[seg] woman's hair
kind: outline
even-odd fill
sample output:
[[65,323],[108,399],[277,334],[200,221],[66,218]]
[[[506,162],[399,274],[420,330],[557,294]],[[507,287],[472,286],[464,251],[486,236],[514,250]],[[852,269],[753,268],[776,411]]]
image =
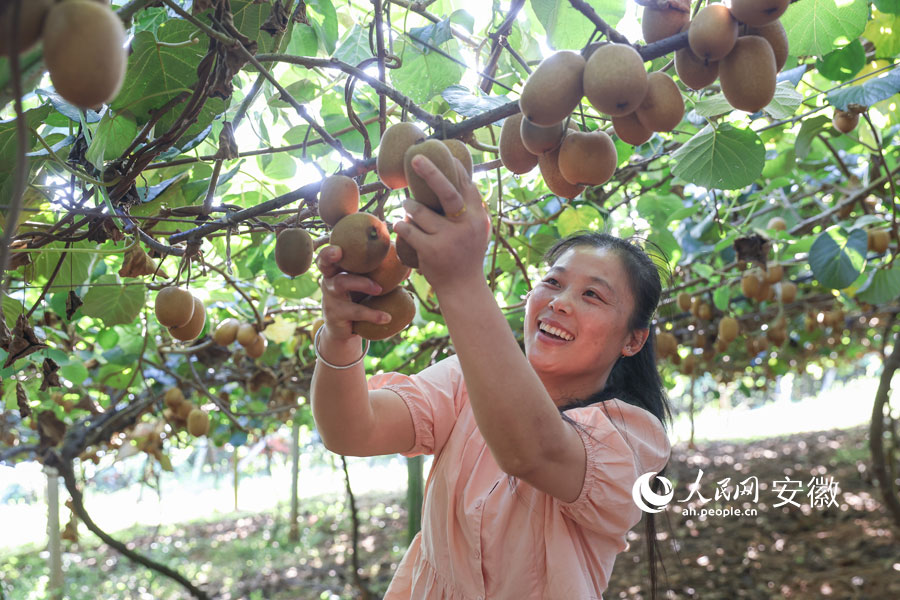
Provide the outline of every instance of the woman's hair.
[[[611,371],[604,388],[587,398],[576,400],[560,408],[564,419],[574,424],[564,411],[616,398],[646,410],[658,418],[664,427],[671,421],[670,404],[660,375],[656,365],[656,338],[652,321],[662,294],[662,286],[658,266],[641,247],[629,240],[625,240],[605,233],[591,232],[579,232],[556,242],[545,254],[545,262],[551,266],[568,250],[576,247],[585,246],[608,250],[617,256],[623,263],[634,301],[634,308],[628,323],[629,330],[640,329],[649,329],[648,338],[639,352],[631,356],[620,356]],[[656,537],[656,526],[653,513],[647,513],[645,517],[645,532],[651,584],[651,598],[657,598],[657,560],[661,563]],[[661,482],[654,478],[654,490],[660,492]]]

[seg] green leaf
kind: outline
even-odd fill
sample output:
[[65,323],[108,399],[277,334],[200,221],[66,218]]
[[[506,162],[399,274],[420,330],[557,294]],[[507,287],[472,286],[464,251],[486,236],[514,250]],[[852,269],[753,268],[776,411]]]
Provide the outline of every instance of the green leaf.
[[119,113],[109,110],[103,117],[94,133],[93,138],[85,156],[98,170],[102,170],[104,161],[118,158],[130,146],[133,139],[138,133],[138,126],[134,119],[126,113]]
[[113,285],[121,283],[116,275],[103,275],[93,283],[106,285],[95,285],[84,295],[82,310],[85,315],[100,319],[108,327],[119,324],[131,323],[138,315],[145,304],[146,287],[142,284]]
[[874,0],[874,3],[878,10],[882,12],[896,14],[900,14],[900,0]]
[[823,287],[834,289],[843,289],[851,285],[861,273],[866,263],[867,236],[865,231],[859,229],[848,232],[844,228],[834,227],[820,234],[810,249],[809,256],[809,264],[815,277]]
[[[651,234],[647,236],[647,240],[659,247],[664,254],[668,265],[661,265],[661,259],[664,257],[658,256],[659,252],[650,245],[648,249],[650,255],[658,267],[663,266],[667,266],[669,271],[680,262],[683,253],[681,247],[672,233],[666,228],[653,229]],[[661,277],[665,277],[665,270],[661,270]]]
[[[211,130],[210,126],[214,120],[225,112],[230,104],[219,98],[208,98],[196,119],[180,137],[176,140],[175,144],[180,150],[185,151],[196,145],[208,136]],[[180,112],[176,110],[167,112],[160,120],[156,127],[156,131],[168,131],[180,116]]]
[[[16,118],[0,122],[0,203],[3,207],[0,211],[4,216],[6,212],[6,206],[12,195],[12,175],[15,170],[17,162],[16,158],[17,152]],[[25,112],[25,120],[30,128],[38,128],[43,121],[47,119],[52,110],[51,105],[45,105],[38,108],[32,109]],[[36,137],[28,131],[27,136],[27,147],[30,151],[36,142]],[[32,168],[36,161],[31,161]]]
[[297,167],[296,161],[290,154],[284,153],[278,153],[273,155],[269,155],[268,164],[263,167],[263,171],[267,178],[274,180],[287,180],[291,178],[295,175]]
[[713,95],[705,97],[695,103],[693,110],[699,115],[705,117],[711,117],[720,115],[730,113],[733,109],[722,93],[718,93]]
[[272,283],[272,287],[274,294],[280,297],[295,300],[300,300],[308,297],[314,293],[319,289],[317,284],[311,274],[307,273],[295,278],[289,278],[283,275]]
[[96,339],[98,344],[105,350],[109,350],[115,347],[119,341],[119,336],[114,328],[107,328],[98,332]]
[[559,215],[555,224],[558,231],[561,237],[565,237],[578,231],[587,230],[599,230],[603,225],[603,219],[598,210],[591,206],[587,205],[582,205],[577,207],[569,206]]
[[[547,33],[547,42],[553,49],[580,49],[586,45],[595,27],[582,13],[572,6],[569,0],[531,0],[531,7],[535,15]],[[617,0],[588,0],[587,4],[591,6],[602,19],[611,26],[615,27],[625,14],[625,3]]]
[[756,133],[749,129],[739,129],[727,123],[722,123],[716,130],[709,124],[671,155],[675,164],[672,171],[678,177],[705,188],[738,189],[750,184],[761,174],[765,159],[765,148]]
[[683,204],[680,198],[673,194],[658,195],[648,194],[642,194],[639,199],[637,205],[638,213],[651,224],[653,228],[665,227],[671,220],[673,214],[683,208]]
[[865,106],[871,106],[876,103],[889,98],[900,91],[900,66],[876,78],[867,80],[862,84],[851,86],[828,93],[827,98],[830,104],[839,109],[846,110],[848,104],[853,103]]
[[2,304],[4,317],[8,327],[13,328],[19,315],[25,313],[25,308],[21,301],[4,294],[0,300],[0,304]]
[[[408,43],[403,45],[402,60],[402,67],[390,71],[392,81],[399,91],[418,104],[423,104],[449,87],[460,82],[464,69],[458,64],[435,52],[431,52],[425,55]],[[455,48],[457,42],[450,42],[445,46]]]
[[86,380],[89,375],[87,368],[81,363],[72,363],[70,364],[61,366],[59,370],[60,374],[67,380],[76,385],[81,385]]
[[900,297],[900,262],[894,261],[890,269],[875,269],[871,274],[867,281],[855,296],[855,299],[875,305],[889,303]]
[[451,85],[442,91],[441,95],[447,102],[454,111],[463,116],[470,117],[475,117],[487,111],[509,103],[510,99],[504,96],[493,96],[473,93],[463,85]]
[[337,14],[331,0],[312,0],[306,4],[310,10],[308,16],[320,42],[328,55],[332,55],[335,49],[336,43],[338,39],[338,21]]
[[843,48],[832,51],[816,61],[816,69],[824,76],[833,81],[845,81],[850,79],[865,66],[866,54],[859,39],[854,39],[851,43]]
[[457,24],[463,26],[470,34],[474,33],[475,18],[467,11],[463,9],[456,9],[450,16],[450,23]]
[[[87,281],[96,255],[91,253],[77,252],[65,252],[62,264],[53,282],[53,287],[58,289],[79,286]],[[46,246],[44,251],[37,254],[34,258],[34,272],[36,278],[48,279],[64,254],[53,249],[64,249],[64,242],[53,242]],[[78,242],[71,245],[73,249],[93,249],[97,247],[95,242]]]
[[774,118],[780,120],[792,117],[802,102],[802,95],[795,89],[793,84],[789,81],[782,81],[777,84],[774,96],[771,102],[766,106],[765,111]]
[[713,297],[714,305],[720,310],[724,312],[728,311],[729,304],[731,297],[732,288],[726,285],[722,285],[717,287],[713,293]]
[[257,0],[230,0],[233,17],[233,22],[238,31],[258,44],[258,53],[270,52],[274,48],[275,42],[274,37],[259,28],[269,17],[273,8],[269,2],[262,3]]
[[287,53],[296,56],[314,56],[318,53],[319,43],[317,34],[315,28],[309,25],[296,24],[293,29],[287,48]]
[[802,160],[806,159],[810,151],[812,142],[818,134],[826,128],[831,122],[830,118],[823,116],[817,116],[803,121],[795,143],[795,150],[797,158]]
[[801,3],[792,3],[781,18],[781,22],[787,33],[791,56],[800,56],[813,55],[822,56],[837,48],[845,46],[858,37],[864,31],[868,15],[868,2],[864,0],[805,0]]
[[900,15],[896,14],[887,14],[877,11],[873,11],[873,19],[868,22],[864,31],[863,36],[874,44],[876,48],[875,57],[893,58],[896,54],[900,53]]
[[369,44],[368,29],[361,28],[358,24],[354,24],[352,28],[335,52],[333,57],[341,61],[354,66],[373,56],[370,49]]

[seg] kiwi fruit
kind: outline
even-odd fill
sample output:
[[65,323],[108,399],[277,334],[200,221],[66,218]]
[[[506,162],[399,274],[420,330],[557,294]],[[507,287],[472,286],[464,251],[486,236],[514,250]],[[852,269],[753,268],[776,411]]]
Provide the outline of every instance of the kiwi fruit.
[[727,342],[733,341],[737,338],[739,331],[739,325],[736,319],[727,315],[719,321],[718,328],[718,337]]
[[688,11],[679,10],[672,8],[658,9],[644,6],[641,22],[642,33],[645,41],[648,44],[673,36],[680,32],[689,22],[690,19]]
[[411,268],[417,269],[419,265],[417,253],[413,247],[402,237],[398,237],[395,244],[396,252],[401,263]]
[[671,131],[680,123],[684,115],[684,102],[678,87],[669,75],[660,71],[648,73],[648,90],[643,100],[635,111],[638,120],[647,129],[660,132]]
[[570,132],[565,138],[559,150],[558,161],[559,172],[570,184],[599,185],[604,183],[612,177],[618,163],[615,145],[609,136],[600,130],[592,132]]
[[691,310],[693,303],[693,298],[689,293],[685,292],[680,292],[677,296],[676,301],[678,306],[681,310],[686,312]]
[[286,275],[295,277],[308,271],[312,262],[314,247],[312,238],[304,228],[286,228],[277,235],[274,254],[275,261],[279,269]]
[[797,287],[795,283],[788,281],[778,283],[778,293],[782,303],[791,303],[796,299],[797,291]]
[[[439,140],[431,139],[410,146],[406,151],[403,158],[403,166],[411,193],[416,201],[443,215],[442,207],[438,197],[423,178],[416,173],[411,164],[412,159],[420,154],[427,157],[455,188],[459,190],[458,173],[453,156],[447,146]],[[371,271],[373,267],[364,272]],[[379,263],[383,256],[378,261]]]
[[766,270],[765,275],[765,281],[770,284],[774,284],[779,282],[783,278],[784,270],[783,266],[779,264],[775,263],[769,263]]
[[388,127],[382,136],[376,160],[376,171],[383,184],[391,189],[400,189],[408,186],[403,161],[404,154],[409,147],[416,143],[425,139],[425,134],[414,124],[407,122],[401,122]]
[[326,177],[321,184],[319,195],[318,212],[323,222],[332,227],[343,217],[358,211],[359,203],[359,188],[355,181],[349,177],[339,174]]
[[352,331],[366,339],[373,340],[381,340],[391,337],[409,325],[415,315],[415,303],[412,295],[401,287],[397,287],[388,294],[366,298],[361,304],[373,309],[386,312],[391,315],[391,320],[385,324],[377,324],[365,321],[357,321],[353,323]]
[[182,391],[177,387],[175,388],[171,388],[166,391],[164,395],[164,405],[174,411],[180,405],[186,401]]
[[762,282],[755,272],[747,272],[742,276],[741,283],[741,290],[745,297],[752,299],[756,299],[762,284]]
[[560,149],[558,148],[539,157],[539,167],[545,183],[552,193],[564,198],[571,199],[575,198],[584,188],[584,186],[570,183],[561,173],[559,167],[558,160]]
[[520,126],[520,134],[522,142],[527,151],[537,156],[550,151],[558,147],[563,139],[565,132],[565,126],[563,120],[557,123],[547,127],[539,126],[531,122],[527,117],[523,117]]
[[673,334],[669,332],[661,332],[656,337],[656,346],[658,355],[663,358],[673,355],[677,352],[677,340]]
[[454,138],[441,140],[443,144],[445,144],[453,157],[460,161],[469,177],[471,179],[474,173],[473,167],[474,167],[471,155],[468,150],[466,144],[459,140]]
[[505,168],[516,174],[523,174],[532,170],[538,163],[537,155],[531,152],[524,146],[521,134],[521,123],[524,115],[518,113],[505,119],[501,128],[499,144],[499,153],[500,159]]
[[652,137],[653,132],[645,127],[639,120],[635,113],[630,113],[626,115],[618,117],[612,117],[613,128],[616,135],[623,141],[634,146],[640,145],[648,141]]
[[48,12],[43,30],[43,58],[56,91],[68,102],[80,108],[94,108],[112,100],[117,94],[123,82],[127,64],[126,33],[120,18],[107,6],[88,0],[69,0],[57,4]]
[[320,329],[324,324],[324,319],[320,318],[316,318],[310,326],[310,335],[311,339],[315,339],[315,337]]
[[787,228],[787,224],[784,218],[776,216],[769,219],[767,225],[767,229],[779,231],[785,231]]
[[[362,274],[370,272],[378,267],[387,254],[390,247],[390,238],[386,225],[376,217],[368,213],[363,212],[349,215],[340,220],[331,232],[330,243],[342,249],[342,256],[337,266],[352,273]],[[449,154],[443,145],[438,142],[439,147]]]
[[18,32],[17,47],[12,49],[11,28],[15,5],[15,1],[5,2],[5,7],[0,8],[0,50],[0,56],[10,56],[13,52],[22,53],[31,49],[39,40],[46,17],[49,11],[55,4],[54,0],[22,0],[18,21],[15,27]]
[[689,45],[676,51],[674,61],[676,73],[681,81],[689,88],[695,90],[700,90],[714,83],[718,76],[719,65],[718,61],[708,61],[700,58],[692,52]]
[[410,273],[410,267],[402,263],[398,255],[395,242],[392,242],[387,254],[379,266],[374,270],[365,275],[374,281],[382,287],[382,291],[381,295],[388,293],[398,286],[402,282],[407,279]]
[[868,250],[872,251],[878,254],[883,254],[888,250],[890,243],[890,234],[888,230],[882,229],[869,229],[867,232],[867,244]]
[[545,58],[535,70],[530,74],[523,87],[519,102],[522,113],[533,123],[539,126],[547,127],[562,121],[577,107],[583,95],[583,77],[585,66],[585,60],[578,52],[563,50]]
[[262,334],[258,334],[255,340],[250,344],[245,347],[245,351],[250,358],[255,359],[261,357],[265,351],[267,346],[267,340]]
[[702,302],[697,305],[696,316],[700,319],[705,321],[709,321],[712,317],[712,310],[710,305],[706,302]]
[[596,109],[613,117],[623,116],[634,111],[643,99],[648,87],[647,74],[641,57],[635,49],[626,44],[610,43],[597,48],[585,64],[583,83],[584,94]]
[[256,343],[259,336],[259,334],[254,326],[248,323],[240,324],[236,332],[236,339],[240,345],[246,348]]
[[776,20],[787,10],[790,0],[731,0],[730,6],[731,14],[739,21],[747,25],[754,27],[762,26]]
[[194,309],[194,299],[190,292],[174,286],[170,286],[159,291],[155,299],[155,314],[160,324],[166,327],[180,327],[190,322]]
[[[175,415],[179,421],[185,422],[191,413],[196,407],[191,401],[185,401],[178,405],[174,410]],[[183,425],[184,423],[180,424]]]
[[237,331],[241,323],[237,319],[231,318],[227,318],[218,325],[214,332],[212,337],[214,342],[218,345],[227,346],[234,342],[236,338]]
[[774,52],[776,64],[776,70],[780,72],[786,62],[789,52],[789,43],[787,38],[786,31],[780,21],[777,20],[760,27],[752,27],[748,28],[747,34],[763,37],[770,45]]
[[708,5],[699,11],[690,23],[688,41],[692,52],[698,57],[707,61],[717,61],[722,59],[732,50],[738,37],[738,24],[727,7],[723,4],[716,4]]
[[179,327],[170,327],[169,332],[175,338],[182,341],[189,341],[198,337],[202,331],[205,324],[206,316],[205,305],[197,298],[192,296],[193,306],[193,310],[191,318],[187,323]]
[[722,91],[726,99],[732,107],[750,113],[754,113],[766,107],[774,96],[776,84],[776,72],[774,52],[769,44],[764,38],[757,36],[744,36],[737,40],[732,51],[720,61],[719,76]]
[[848,133],[854,130],[858,124],[859,116],[857,113],[849,111],[843,111],[839,109],[835,109],[832,121],[834,128],[844,134]]
[[198,408],[194,408],[188,415],[187,420],[187,428],[189,433],[195,437],[206,436],[209,430],[210,420],[208,414]]

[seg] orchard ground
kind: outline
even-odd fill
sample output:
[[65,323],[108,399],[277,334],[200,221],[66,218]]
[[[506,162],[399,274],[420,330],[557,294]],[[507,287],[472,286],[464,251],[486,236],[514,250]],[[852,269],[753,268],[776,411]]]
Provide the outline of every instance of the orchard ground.
[[[696,449],[688,449],[689,422],[677,419],[673,434],[677,442],[668,474],[676,483],[675,499],[681,499],[701,468],[704,472],[699,490],[711,498],[719,480],[730,476],[734,486],[742,474],[770,482],[788,470],[797,480],[814,471],[833,477],[839,488],[836,508],[773,507],[769,497],[754,517],[712,516],[701,518],[685,516],[688,503],[672,504],[657,526],[669,532],[661,542],[671,585],[677,597],[732,598],[896,597],[900,590],[900,567],[887,518],[868,474],[867,424],[877,383],[872,377],[835,383],[817,397],[796,402],[780,399],[755,409],[707,410],[695,416]],[[313,443],[304,449],[300,480],[300,543],[288,543],[289,457],[274,458],[268,474],[263,456],[250,459],[240,470],[237,513],[229,464],[222,463],[219,475],[192,476],[191,450],[172,453],[176,472],[162,474],[160,498],[153,487],[134,485],[103,493],[96,484],[87,488],[86,506],[101,527],[226,598],[354,598],[349,574],[350,524],[340,465]],[[360,563],[374,593],[383,593],[406,544],[405,460],[399,457],[349,460],[351,481],[361,509]],[[168,581],[134,565],[105,546],[81,524],[79,544],[63,543],[68,598],[178,598],[183,592]],[[0,572],[5,598],[46,598],[46,507],[41,489],[34,489],[38,501],[0,504]],[[630,550],[620,556],[606,597],[639,597],[646,592],[646,567],[640,526],[629,538]],[[28,482],[22,473],[30,469],[34,488],[46,480],[34,464],[16,468],[16,481]],[[12,496],[11,471],[3,467],[0,497]],[[24,500],[30,495],[26,485],[15,489]],[[64,524],[70,514],[63,507],[60,519]],[[676,554],[670,540],[677,539]]]

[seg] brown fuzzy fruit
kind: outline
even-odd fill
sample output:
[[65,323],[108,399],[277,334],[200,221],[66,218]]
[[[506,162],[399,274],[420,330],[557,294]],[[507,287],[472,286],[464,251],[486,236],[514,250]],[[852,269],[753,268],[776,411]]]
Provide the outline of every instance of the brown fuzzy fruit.
[[187,428],[189,433],[195,437],[206,436],[209,430],[210,420],[208,414],[198,408],[194,408],[188,415],[187,420]]
[[523,144],[527,151],[537,156],[559,147],[565,134],[565,129],[564,122],[562,121],[547,127],[538,126],[530,121],[527,117],[523,117],[520,124],[520,136]]
[[524,115],[518,113],[505,119],[501,129],[499,144],[499,153],[502,164],[510,171],[517,174],[523,174],[532,170],[538,163],[538,156],[532,153],[524,146],[521,134],[521,123]]
[[718,61],[725,57],[733,48],[738,36],[738,24],[724,4],[709,4],[698,12],[691,22],[689,29],[689,45],[693,53],[699,58],[710,61]]
[[274,256],[278,268],[286,275],[295,277],[308,271],[311,265],[314,251],[314,243],[308,232],[302,227],[283,229],[276,237]]
[[660,71],[648,73],[648,90],[643,100],[635,111],[638,120],[644,127],[652,131],[664,132],[671,131],[680,123],[684,115],[684,102],[678,87],[669,75]]
[[797,291],[797,286],[792,282],[786,281],[778,284],[778,293],[782,303],[791,303],[796,299]]
[[733,341],[737,338],[739,331],[739,325],[736,319],[727,315],[719,321],[718,330],[718,337],[727,342]]
[[752,27],[748,29],[747,34],[763,37],[770,45],[774,52],[776,64],[776,71],[780,72],[785,64],[789,54],[789,45],[785,29],[780,21],[776,20],[766,25],[759,27]]
[[[352,273],[362,274],[375,270],[387,254],[390,247],[390,238],[386,225],[376,217],[368,213],[356,213],[347,216],[340,220],[331,233],[330,243],[342,249],[342,256],[337,266]],[[449,152],[441,144],[437,142],[445,152]]]
[[246,348],[256,343],[259,336],[259,334],[254,326],[248,323],[239,324],[236,334],[236,339],[240,345]]
[[615,134],[623,141],[632,145],[637,146],[646,142],[652,137],[653,132],[642,125],[635,112],[619,117],[612,117],[612,121]]
[[695,90],[700,90],[714,83],[718,77],[719,65],[719,61],[707,61],[696,56],[689,46],[676,50],[674,60],[676,73],[681,81],[689,88]]
[[776,85],[776,69],[774,53],[769,43],[760,36],[745,36],[738,39],[732,51],[720,61],[719,78],[723,94],[728,102],[735,108],[751,113],[761,110],[773,99]]
[[325,178],[321,185],[319,194],[318,211],[323,222],[332,227],[344,216],[357,212],[359,207],[359,188],[354,180],[346,176],[338,174]]
[[395,246],[399,260],[402,264],[415,269],[419,267],[418,257],[414,248],[402,237],[398,237],[396,241]]
[[416,143],[425,139],[425,134],[414,124],[407,122],[401,122],[387,128],[381,138],[376,161],[376,169],[379,177],[383,184],[392,189],[401,189],[408,185],[403,163],[404,154],[409,147]]
[[748,272],[743,275],[741,281],[741,288],[742,292],[747,298],[756,299],[762,283],[756,272]]
[[641,22],[642,33],[645,41],[648,44],[670,37],[678,33],[689,23],[690,17],[688,12],[671,8],[661,10],[644,6]]
[[401,283],[409,277],[411,268],[402,263],[397,253],[396,244],[392,242],[389,251],[379,266],[371,272],[365,275],[374,281],[382,287],[382,295],[389,293]]
[[584,190],[584,186],[573,184],[566,180],[559,170],[558,159],[560,151],[557,149],[539,156],[539,166],[541,173],[548,188],[556,195],[568,199],[572,199]]
[[745,24],[753,27],[757,27],[765,25],[778,19],[786,10],[791,0],[731,0],[730,9],[733,16],[739,21]]
[[459,140],[451,138],[451,139],[440,140],[447,147],[453,157],[461,162],[470,179],[473,175],[473,167],[474,167],[471,155],[468,150],[466,144]]
[[353,332],[368,340],[382,340],[394,335],[409,325],[415,315],[415,303],[412,295],[400,286],[389,293],[381,296],[371,297],[365,300],[361,304],[373,309],[386,312],[391,315],[391,320],[385,324],[377,324],[365,321],[357,321],[353,323]]
[[214,332],[212,337],[214,342],[218,345],[227,346],[234,342],[236,338],[237,331],[241,323],[237,319],[231,318],[227,318],[218,325]]
[[883,229],[871,229],[867,231],[867,246],[869,250],[881,254],[885,253],[888,249],[890,244],[890,231]]
[[[406,151],[403,158],[403,164],[410,191],[415,200],[437,212],[442,214],[443,210],[438,197],[422,177],[416,173],[411,164],[413,158],[420,155],[427,157],[450,182],[456,189],[460,188],[457,169],[453,156],[447,146],[437,139],[430,139],[410,146]],[[372,271],[374,266],[367,270]]]
[[677,297],[677,304],[682,311],[690,311],[692,307],[693,302],[693,298],[689,293],[685,292],[680,292]]
[[767,224],[767,229],[779,231],[785,231],[787,228],[787,224],[784,218],[780,217],[772,217]]
[[251,345],[246,346],[245,350],[248,356],[253,359],[259,358],[265,352],[267,345],[267,339],[260,333]]
[[782,265],[775,263],[768,263],[765,278],[766,282],[770,284],[774,284],[779,282],[783,278],[784,270]]
[[193,306],[193,310],[191,318],[186,324],[180,327],[173,327],[169,329],[170,334],[175,338],[182,341],[189,341],[198,337],[202,331],[205,324],[206,316],[205,305],[197,298],[192,296]]
[[19,19],[16,25],[18,38],[16,48],[12,49],[11,31],[10,27],[15,7],[15,2],[0,3],[0,45],[0,56],[8,56],[13,52],[21,53],[31,49],[40,37],[48,12],[55,4],[54,0],[22,0],[20,7]]
[[854,130],[858,124],[859,119],[859,115],[854,112],[835,109],[832,121],[834,128],[844,134],[848,133]]
[[673,334],[669,332],[661,332],[656,337],[656,342],[657,354],[662,358],[663,358],[673,355],[677,352],[677,340]]
[[178,388],[169,388],[164,395],[164,405],[176,412],[177,408],[186,401],[182,391]]
[[612,43],[599,47],[588,60],[585,66],[583,82],[584,94],[596,109],[613,117],[623,116],[634,111],[643,99],[647,91],[648,84],[646,71],[641,56],[629,45]]
[[121,20],[109,7],[92,1],[82,0],[68,0],[55,5],[47,15],[42,34],[43,44],[43,58],[56,91],[71,104],[81,108],[94,108],[110,101],[116,96],[124,80],[127,63],[126,33]]
[[610,137],[602,131],[592,132],[571,132],[565,138],[559,150],[558,163],[560,173],[570,184],[599,185],[609,180],[615,171],[618,162],[616,148]]
[[160,324],[166,327],[180,327],[188,323],[191,319],[194,308],[193,296],[188,291],[172,286],[164,288],[158,292],[155,301],[155,314]]
[[583,95],[583,77],[585,61],[581,54],[568,50],[562,50],[544,59],[530,75],[524,85],[519,101],[521,111],[530,121],[539,126],[547,127],[562,121],[577,107]]

